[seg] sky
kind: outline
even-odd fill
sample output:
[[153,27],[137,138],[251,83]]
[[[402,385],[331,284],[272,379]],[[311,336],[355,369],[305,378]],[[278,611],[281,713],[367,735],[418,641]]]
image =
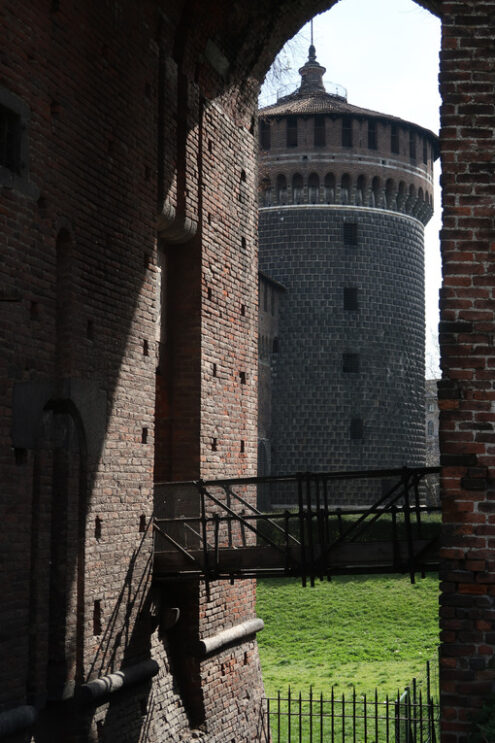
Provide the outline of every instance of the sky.
[[[438,134],[440,98],[438,87],[439,58],[441,25],[437,18],[411,0],[340,0],[334,8],[313,18],[314,40],[318,62],[327,68],[324,79],[347,87],[349,103],[396,116],[412,121]],[[441,263],[439,245],[439,231],[441,227],[441,197],[438,182],[440,168],[438,160],[435,167],[435,213],[425,230],[426,343],[426,377],[439,376],[437,336],[438,316],[438,292],[441,281]],[[310,27],[309,22],[281,53],[282,63],[291,67],[282,81],[293,85],[285,94],[298,85],[300,79],[297,70],[306,61],[310,42]],[[263,86],[259,105],[267,105],[276,99],[273,83]]]

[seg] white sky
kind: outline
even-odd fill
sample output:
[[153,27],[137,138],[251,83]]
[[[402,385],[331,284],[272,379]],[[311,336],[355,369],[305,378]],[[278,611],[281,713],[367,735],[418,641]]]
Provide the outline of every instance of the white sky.
[[[411,0],[342,0],[332,9],[314,18],[314,40],[318,62],[327,68],[324,79],[347,87],[349,103],[407,119],[438,133],[440,98],[438,90],[438,74],[441,25],[438,19]],[[435,213],[425,231],[426,325],[427,377],[438,376],[436,339],[438,320],[438,291],[441,280],[441,265],[438,234],[441,226],[440,190],[438,184],[435,191]],[[306,61],[310,39],[310,24],[299,31],[297,42],[286,54],[294,70],[288,75],[296,86],[299,81],[298,68]],[[266,90],[262,89],[262,105],[267,105]],[[437,160],[436,175],[437,180],[441,169]]]

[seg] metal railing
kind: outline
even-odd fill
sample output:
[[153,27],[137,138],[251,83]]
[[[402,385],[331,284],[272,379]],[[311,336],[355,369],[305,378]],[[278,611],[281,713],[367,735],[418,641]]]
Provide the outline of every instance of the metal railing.
[[432,669],[428,662],[425,680],[413,679],[412,684],[392,699],[387,696],[380,702],[378,688],[370,699],[365,695],[358,698],[354,689],[350,698],[336,692],[333,687],[329,697],[313,694],[312,689],[305,698],[300,692],[295,694],[289,689],[285,697],[279,692],[276,697],[263,698],[260,712],[259,739],[264,743],[360,743],[436,743],[439,739],[439,723],[440,711],[437,692],[432,685]]
[[[425,481],[439,473],[439,468],[403,468],[399,470],[382,470],[330,473],[300,473],[279,477],[243,478],[158,484],[159,504],[154,523],[156,535],[155,549],[163,576],[199,575],[207,581],[226,578],[286,575],[301,576],[303,584],[335,574],[358,571],[357,559],[362,559],[361,572],[383,572],[385,567],[392,571],[408,572],[413,583],[417,572],[424,572],[428,553],[438,534],[439,525],[425,525],[425,518],[440,508],[425,505]],[[263,513],[256,505],[256,492],[261,487],[276,484],[295,497],[296,507],[277,512]],[[344,508],[332,505],[339,502],[339,493],[360,482],[376,499],[373,504],[362,508]],[[389,484],[382,496],[376,497],[377,489],[385,483]],[[384,556],[380,562],[380,549]]]

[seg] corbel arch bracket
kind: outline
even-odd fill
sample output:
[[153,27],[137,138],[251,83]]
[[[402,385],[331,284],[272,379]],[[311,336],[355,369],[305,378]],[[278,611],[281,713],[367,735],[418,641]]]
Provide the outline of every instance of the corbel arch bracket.
[[196,235],[198,224],[184,213],[178,213],[175,207],[166,201],[158,218],[157,228],[158,236],[169,243],[178,244],[186,243]]

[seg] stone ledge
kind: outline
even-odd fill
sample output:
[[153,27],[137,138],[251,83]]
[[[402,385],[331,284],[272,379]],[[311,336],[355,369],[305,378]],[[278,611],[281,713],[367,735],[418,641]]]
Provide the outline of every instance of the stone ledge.
[[26,705],[21,705],[10,710],[0,713],[0,739],[8,737],[15,733],[25,729],[33,725],[37,717],[37,712],[34,706]]
[[243,639],[258,632],[264,628],[264,624],[263,620],[259,618],[248,620],[227,629],[217,634],[199,641],[194,648],[194,655],[203,657],[221,649],[226,646]]
[[123,688],[129,687],[148,680],[158,674],[159,670],[158,662],[150,659],[128,667],[120,671],[88,682],[80,686],[76,692],[76,698],[82,703],[94,703],[99,704],[104,702],[107,696]]

